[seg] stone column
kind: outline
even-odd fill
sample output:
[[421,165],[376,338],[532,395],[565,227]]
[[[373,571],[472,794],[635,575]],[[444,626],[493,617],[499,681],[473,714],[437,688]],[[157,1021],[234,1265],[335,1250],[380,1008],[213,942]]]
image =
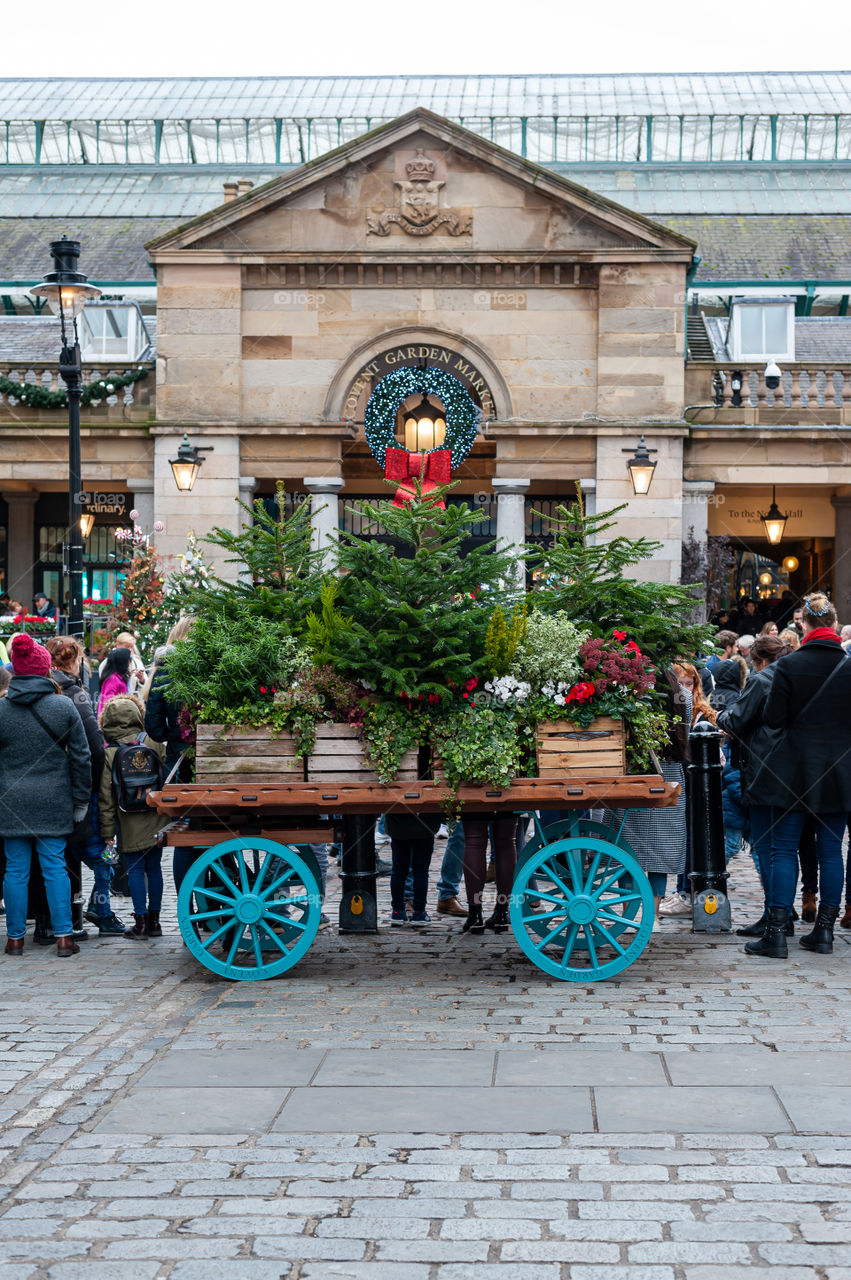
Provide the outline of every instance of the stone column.
[[[219,435],[190,430],[190,438],[195,445],[212,444],[213,450],[202,455],[204,460],[192,492],[180,492],[176,486],[169,460],[174,457],[182,439],[183,432],[178,427],[173,434],[156,435],[155,441],[154,514],[166,527],[157,537],[157,549],[166,559],[166,570],[173,568],[177,557],[185,552],[187,537],[191,530],[201,539],[216,526],[238,529],[239,509],[236,501],[239,490],[240,442],[237,434]],[[227,563],[227,554],[211,548],[205,548],[215,572],[228,580],[234,580],[237,575],[235,565]]]
[[242,507],[238,508],[239,530],[249,527],[254,524],[253,513],[253,501],[257,486],[257,478],[242,476],[239,479],[239,501],[252,510],[252,515],[248,514]]
[[652,560],[643,562],[629,572],[630,577],[678,584],[681,570],[683,510],[683,431],[646,435],[647,448],[658,450],[652,456],[658,462],[649,493],[645,495],[634,495],[626,465],[628,454],[634,450],[640,432],[638,428],[624,427],[620,434],[600,434],[597,438],[597,512],[624,505],[616,518],[614,528],[601,536],[607,540],[619,535],[634,538],[643,537],[661,542],[661,548]]
[[[137,522],[144,531],[152,535],[154,520],[154,479],[152,475],[144,477],[128,477],[127,485],[132,495],[131,508],[138,512]],[[127,524],[130,524],[128,512]],[[151,540],[156,541],[156,534]]]
[[330,570],[334,566],[336,559],[335,551],[339,526],[339,509],[338,496],[343,484],[342,478],[310,476],[304,478],[305,489],[311,494],[312,547],[323,552],[325,568]]
[[841,491],[832,497],[831,501],[835,508],[836,518],[834,549],[834,567],[833,598],[840,625],[851,623],[851,490],[844,486],[845,492]]
[[[6,589],[11,598],[20,600],[27,612],[31,612],[34,587],[34,559],[36,554],[35,543],[34,509],[38,496],[37,492],[31,490],[26,492],[11,491],[1,494],[8,505],[7,552],[7,576]],[[62,601],[54,601],[60,605]]]
[[716,485],[714,481],[685,481],[683,482],[682,517],[682,536],[684,541],[688,538],[689,530],[693,529],[695,539],[699,543],[706,543],[708,535],[708,508],[711,497],[714,493]]
[[516,572],[517,585],[523,585],[525,581],[525,559],[523,555],[523,548],[526,540],[525,519],[525,497],[530,485],[530,479],[504,478],[493,478],[492,487],[497,502],[497,542],[502,548],[513,550],[517,557]]

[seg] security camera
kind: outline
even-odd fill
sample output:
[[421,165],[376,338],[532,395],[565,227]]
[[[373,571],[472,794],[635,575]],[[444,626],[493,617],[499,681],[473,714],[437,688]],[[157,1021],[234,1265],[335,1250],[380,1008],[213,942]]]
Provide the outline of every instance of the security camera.
[[764,379],[766,387],[771,391],[775,391],[779,388],[781,380],[781,370],[774,360],[770,359],[764,371]]

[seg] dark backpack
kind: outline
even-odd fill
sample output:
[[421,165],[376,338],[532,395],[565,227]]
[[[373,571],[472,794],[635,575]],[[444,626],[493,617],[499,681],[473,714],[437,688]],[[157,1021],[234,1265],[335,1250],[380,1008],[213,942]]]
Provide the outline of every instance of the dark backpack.
[[152,812],[145,801],[149,793],[161,789],[164,776],[162,763],[156,751],[140,740],[134,743],[118,744],[112,766],[112,782],[118,808],[122,813],[135,813]]

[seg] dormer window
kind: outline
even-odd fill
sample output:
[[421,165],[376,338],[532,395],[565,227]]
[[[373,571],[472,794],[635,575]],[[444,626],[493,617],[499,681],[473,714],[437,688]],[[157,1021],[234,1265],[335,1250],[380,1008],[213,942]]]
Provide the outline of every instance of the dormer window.
[[794,325],[794,301],[790,299],[744,299],[738,298],[732,304],[727,343],[730,359],[745,362],[761,362],[769,359],[791,361],[795,360]]
[[101,362],[105,360],[135,361],[141,359],[150,345],[150,339],[139,305],[134,303],[98,302],[88,304],[82,312],[78,320],[82,361],[88,362]]

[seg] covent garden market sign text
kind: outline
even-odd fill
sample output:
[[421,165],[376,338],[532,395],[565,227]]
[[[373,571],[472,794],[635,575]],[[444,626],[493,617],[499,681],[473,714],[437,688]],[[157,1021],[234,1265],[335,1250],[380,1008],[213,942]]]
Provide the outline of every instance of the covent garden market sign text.
[[462,383],[480,406],[483,418],[493,418],[495,413],[491,392],[481,371],[467,359],[451,349],[441,346],[419,343],[390,348],[375,357],[361,369],[352,383],[344,404],[344,418],[354,420],[363,393],[370,390],[372,385],[387,374],[402,367],[429,367],[441,369],[451,374]]

